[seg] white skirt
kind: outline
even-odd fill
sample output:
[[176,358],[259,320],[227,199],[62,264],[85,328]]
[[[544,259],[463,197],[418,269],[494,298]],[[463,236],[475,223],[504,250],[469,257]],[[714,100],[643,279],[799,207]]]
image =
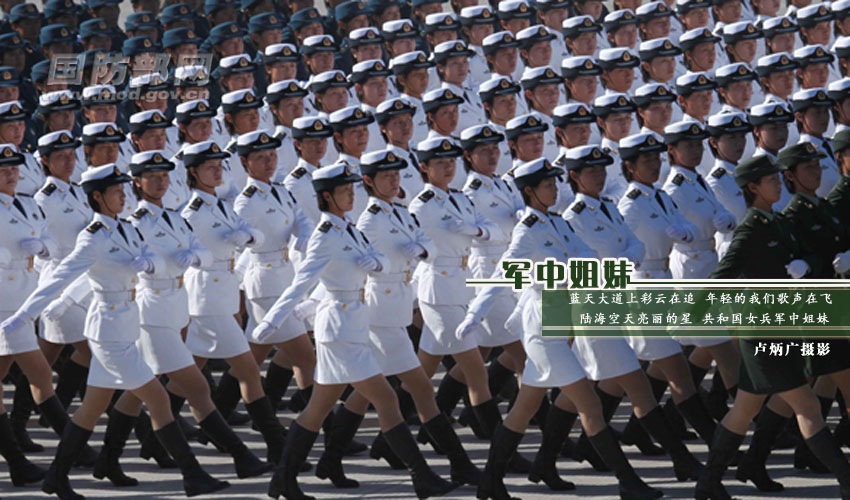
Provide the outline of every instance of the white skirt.
[[289,314],[284,320],[283,324],[271,335],[267,337],[260,343],[249,335],[253,330],[253,326],[257,325],[276,302],[277,297],[263,297],[265,298],[246,299],[246,305],[248,312],[250,329],[245,328],[251,343],[265,344],[268,345],[277,344],[289,341],[307,332],[304,322],[297,319],[294,314]]
[[540,334],[542,325],[539,300],[526,300],[524,304],[522,315],[524,328],[527,333],[522,340],[527,356],[522,376],[522,384],[534,387],[541,387],[546,388],[567,386],[581,380],[587,376],[580,362],[568,343],[568,337],[544,337]]
[[726,336],[711,337],[703,336],[673,336],[674,339],[682,345],[688,346],[691,345],[698,347],[709,347],[721,344],[730,340],[730,337]]
[[366,343],[338,342],[316,342],[316,353],[317,361],[314,378],[317,383],[325,385],[346,384],[362,381],[382,373],[370,345]]
[[[35,326],[33,321],[27,321],[23,327],[11,335],[8,335],[0,333],[0,356],[7,356],[37,350],[39,349],[35,332]],[[0,311],[0,322],[1,322],[13,315],[15,311]]]
[[246,336],[232,315],[221,315],[219,316],[191,316],[186,342],[186,346],[193,355],[201,358],[222,359],[228,359],[242,354],[250,350]]
[[455,335],[456,328],[464,319],[466,312],[466,306],[454,305],[435,305],[420,301],[419,305],[424,324],[420,340],[419,349],[433,355],[450,355],[465,352],[478,347],[480,339],[478,335],[468,335],[462,340],[458,340]]
[[689,252],[682,252],[674,248],[670,254],[670,270],[674,279],[706,279],[709,275],[716,267],[718,263],[718,254],[713,250],[700,250]]
[[596,381],[617,377],[640,369],[640,363],[635,353],[623,337],[598,337],[576,336],[572,346],[589,379]]
[[117,342],[105,342],[87,339],[92,355],[87,382],[88,386],[110,389],[135,390],[154,379],[154,375],[150,367],[145,363],[140,352],[135,343]]
[[58,344],[71,344],[86,340],[84,332],[87,310],[74,302],[67,310],[57,321],[41,318],[41,326],[39,334],[43,339],[51,343]]
[[521,340],[521,334],[514,333],[506,327],[506,323],[517,304],[516,295],[514,293],[499,296],[487,314],[483,322],[487,334],[480,337],[479,341],[479,345],[483,347],[497,347],[509,344]]
[[650,361],[666,358],[676,354],[682,354],[681,344],[672,338],[664,336],[630,336],[626,339],[639,360]]
[[384,375],[389,376],[403,373],[421,366],[406,329],[402,327],[370,327],[369,338],[374,356]]
[[141,325],[139,338],[136,342],[144,360],[156,375],[173,372],[195,364],[191,353],[187,348],[183,341],[179,330],[174,328]]

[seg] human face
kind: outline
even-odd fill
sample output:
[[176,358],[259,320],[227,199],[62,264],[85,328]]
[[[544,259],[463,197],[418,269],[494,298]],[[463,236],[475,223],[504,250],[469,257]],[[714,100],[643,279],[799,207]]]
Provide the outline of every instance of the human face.
[[143,198],[154,200],[161,200],[168,190],[170,180],[168,171],[158,171],[156,172],[145,172],[133,179],[136,186],[143,194]]
[[328,142],[327,138],[306,138],[296,141],[296,143],[300,148],[301,156],[304,160],[313,165],[318,165],[321,160],[325,155],[327,151]]
[[773,94],[786,99],[793,92],[794,84],[794,74],[793,70],[775,72],[767,76],[765,79],[767,83],[767,89]]
[[455,56],[447,59],[443,66],[443,77],[444,81],[457,85],[462,85],[466,79],[469,73],[469,61],[467,56]]
[[5,143],[10,143],[19,146],[23,140],[25,133],[25,125],[24,121],[13,121],[9,122],[0,123],[0,139]]
[[733,82],[718,90],[719,94],[722,95],[727,103],[739,109],[744,110],[749,107],[753,91],[751,81],[741,81],[739,82]]
[[361,62],[370,60],[375,59],[381,59],[382,49],[380,44],[365,44],[359,46],[353,50],[356,61]]
[[689,96],[684,97],[680,96],[679,101],[685,105],[683,107],[686,113],[693,117],[701,119],[709,114],[712,102],[713,91],[709,90],[695,91]]
[[244,53],[244,40],[240,37],[235,37],[223,41],[216,46],[221,54],[221,57],[225,57],[237,55]]
[[344,87],[331,87],[321,94],[321,103],[323,110],[329,114],[345,107],[348,106],[349,98],[348,89]]
[[195,167],[191,167],[199,187],[209,189],[213,189],[221,184],[222,184],[223,170],[221,159],[210,159]]
[[454,179],[456,167],[456,158],[434,158],[420,165],[422,169],[427,172],[428,182],[435,186],[445,190],[450,182]]
[[822,135],[829,127],[831,115],[828,107],[815,106],[809,108],[803,112],[796,113],[796,117],[802,123],[804,132],[818,136]]
[[646,40],[650,40],[667,37],[670,35],[671,25],[670,17],[663,17],[652,19],[643,25],[646,36]]
[[367,125],[360,125],[345,129],[341,132],[335,133],[336,138],[342,145],[343,152],[359,158],[365,151],[368,145],[369,139],[369,133]]
[[489,24],[474,24],[469,28],[464,28],[464,30],[467,34],[470,44],[481,46],[484,38],[493,33],[494,29],[493,25],[488,23]]
[[569,88],[571,98],[589,105],[596,97],[598,86],[598,78],[594,75],[589,76],[580,76],[566,80],[566,84]]
[[543,153],[544,143],[544,139],[542,132],[522,134],[514,140],[518,158],[523,161],[531,161],[541,157]]
[[142,95],[136,101],[138,108],[143,111],[152,110],[159,110],[164,112],[167,106],[168,93],[164,91],[151,91]]
[[498,166],[500,153],[498,143],[490,143],[476,146],[470,151],[465,152],[472,165],[474,170],[486,176],[492,176]]
[[618,141],[629,135],[633,118],[631,113],[612,113],[603,118],[604,128],[604,134],[606,138],[614,141]]
[[100,166],[111,163],[115,163],[117,161],[119,152],[119,145],[116,143],[101,143],[91,146],[89,157],[89,162],[91,166]]
[[801,33],[806,35],[806,40],[811,44],[819,44],[828,45],[831,37],[831,22],[827,21],[817,23],[811,27],[801,27]]
[[126,197],[123,184],[115,184],[108,187],[103,191],[95,191],[92,196],[98,203],[103,214],[111,217],[115,217],[123,211]]
[[575,3],[576,12],[580,15],[588,15],[595,19],[599,19],[602,13],[603,5],[601,1],[595,0],[588,0],[584,1],[579,1]]
[[222,79],[222,83],[228,93],[233,91],[252,88],[254,84],[254,76],[252,72],[245,73],[236,73],[228,75]]
[[638,112],[647,127],[653,130],[661,130],[670,123],[672,112],[672,102],[652,102],[646,107],[638,109]]
[[709,18],[709,13],[708,8],[698,8],[689,11],[681,17],[683,23],[686,31],[693,29],[707,26]]
[[276,149],[267,149],[248,153],[248,157],[242,157],[247,172],[249,176],[262,182],[269,183],[277,168],[277,162],[278,158]]
[[434,130],[444,136],[450,136],[456,129],[459,119],[458,107],[455,103],[451,105],[441,106],[435,111],[428,114],[432,117]]
[[305,61],[310,69],[311,73],[315,75],[319,74],[323,72],[332,70],[334,63],[334,56],[332,52],[317,52],[305,57]]
[[703,144],[701,140],[681,140],[675,144],[667,146],[671,157],[671,163],[686,167],[693,168],[701,163],[703,152]]
[[737,163],[743,155],[747,140],[744,132],[737,132],[739,133],[724,134],[716,138],[711,139],[712,143],[716,149],[720,158],[731,163]]
[[498,49],[491,57],[494,70],[497,73],[504,76],[510,76],[516,69],[518,52],[516,47]]
[[646,153],[640,155],[635,159],[627,163],[627,167],[632,174],[634,180],[649,186],[655,183],[658,179],[660,171],[661,162],[659,153]]
[[328,202],[329,206],[335,208],[338,212],[343,213],[352,210],[354,202],[354,183],[350,183],[335,187],[330,193],[326,192],[322,194]]
[[413,132],[413,123],[412,114],[405,114],[393,116],[382,125],[382,129],[391,144],[399,146],[406,146],[412,138]]
[[272,83],[295,78],[297,71],[297,65],[295,62],[287,61],[278,61],[266,66],[267,72],[269,76],[269,82]]
[[516,18],[506,21],[502,21],[502,25],[504,30],[508,30],[515,36],[520,31],[530,26],[530,19],[526,18]]
[[0,192],[10,196],[14,196],[19,177],[19,168],[17,165],[11,166],[0,167]]
[[730,24],[739,21],[742,13],[742,3],[738,0],[727,0],[713,7],[717,21],[722,22],[725,24]]
[[566,147],[570,148],[585,145],[588,143],[591,133],[591,128],[589,123],[573,123],[561,128],[562,139],[565,143]]
[[560,97],[560,89],[558,84],[542,84],[527,92],[530,97],[531,105],[534,109],[550,117],[552,112],[557,105]]
[[768,17],[775,17],[778,15],[781,3],[781,0],[752,0],[754,11],[758,14]]
[[401,38],[395,40],[390,44],[388,49],[390,53],[393,57],[407,53],[415,50],[415,40],[412,38]]
[[257,109],[248,109],[239,111],[232,114],[228,114],[231,118],[233,126],[237,135],[239,135],[256,130],[259,123],[259,114]]
[[399,195],[400,189],[400,171],[396,169],[392,170],[386,170],[378,172],[373,178],[368,177],[364,177],[364,183],[370,183],[376,195],[385,200],[390,200]]
[[404,75],[398,75],[398,77],[404,85],[405,93],[417,97],[421,96],[427,89],[428,85],[428,75],[427,68],[419,68],[411,71]]
[[735,62],[742,62],[751,63],[755,57],[757,49],[757,40],[753,39],[741,40],[727,47],[729,51],[732,55]]
[[426,38],[430,46],[433,47],[441,43],[458,39],[458,34],[456,31],[438,30],[440,31],[435,31],[426,35]]
[[571,38],[564,39],[571,53],[575,56],[593,56],[596,50],[598,42],[596,33],[589,32],[591,33],[582,33],[577,37],[570,39]]
[[757,200],[762,200],[767,205],[772,205],[780,200],[782,191],[782,184],[780,180],[779,173],[774,173],[761,178],[758,183],[749,183],[748,186],[755,196]]
[[811,64],[803,68],[797,70],[802,80],[802,87],[805,89],[826,87],[829,76],[829,69],[826,63],[819,63],[817,64]]
[[139,136],[137,138],[138,145],[141,151],[158,150],[164,149],[166,144],[166,133],[164,128],[157,128],[155,129],[150,129],[146,130]]
[[705,42],[697,45],[689,50],[685,51],[685,56],[689,61],[693,72],[707,71],[712,69],[714,65],[716,56],[714,43],[710,42]]
[[281,100],[274,106],[272,108],[279,122],[285,126],[290,127],[295,119],[302,116],[304,112],[304,102],[302,97],[288,97]]
[[282,29],[270,29],[260,32],[251,38],[256,42],[258,50],[264,51],[267,46],[282,42]]
[[634,48],[637,42],[638,37],[637,26],[634,24],[629,24],[623,26],[615,31],[612,35],[610,33],[608,37],[613,39],[612,47],[623,47]]
[[526,192],[533,203],[535,201],[547,208],[547,209],[557,203],[558,197],[558,188],[554,177],[550,177],[542,180],[536,187],[526,187]]
[[665,83],[669,82],[673,79],[676,67],[676,61],[672,56],[666,57],[654,57],[648,64],[644,64],[644,67],[647,71],[652,79],[656,81]]
[[18,100],[19,96],[19,87],[0,87],[0,102],[8,102]]
[[777,152],[786,146],[788,135],[788,124],[784,123],[768,123],[756,127],[754,133],[756,137],[758,145],[769,151]]
[[382,76],[375,77],[371,77],[361,84],[358,84],[362,98],[362,102],[375,107],[386,99],[388,90],[388,83],[386,77]]
[[117,115],[117,106],[113,105],[94,105],[83,108],[83,112],[89,123],[111,122],[115,122]]
[[809,195],[814,195],[821,182],[822,169],[818,160],[814,159],[799,163],[796,166],[793,170],[786,170],[784,174],[794,185],[797,191]]
[[549,28],[560,32],[562,28],[562,24],[569,16],[568,10],[565,8],[551,8],[553,9],[539,10],[538,13],[538,17],[541,23]]
[[608,88],[617,92],[628,93],[634,81],[634,68],[617,68],[609,70],[603,70],[602,77]]
[[595,166],[582,168],[577,171],[571,171],[569,174],[571,179],[577,184],[580,193],[593,197],[598,197],[603,190],[606,178],[606,168],[603,166]]
[[504,95],[499,95],[494,97],[489,104],[484,104],[488,107],[491,119],[495,122],[500,123],[505,123],[515,116],[517,104],[516,98],[516,94],[508,94]]
[[771,53],[785,52],[792,53],[794,49],[796,40],[796,33],[784,33],[782,34],[778,34],[771,38],[765,38],[766,42],[770,49]]
[[52,132],[64,130],[70,131],[73,127],[75,122],[74,110],[64,110],[62,111],[55,111],[48,113],[46,117],[47,129]]
[[51,175],[67,182],[74,171],[76,160],[76,150],[71,148],[51,152],[44,162],[48,168]]
[[525,51],[525,57],[528,62],[528,66],[532,68],[548,65],[551,59],[552,53],[552,47],[550,41],[541,41],[534,44]]
[[836,109],[838,114],[837,121],[839,123],[845,124],[850,124],[850,99],[845,98],[833,106],[833,109]]
[[197,118],[192,120],[186,125],[180,125],[183,129],[186,142],[192,144],[208,140],[211,134],[212,128],[212,123],[210,118]]

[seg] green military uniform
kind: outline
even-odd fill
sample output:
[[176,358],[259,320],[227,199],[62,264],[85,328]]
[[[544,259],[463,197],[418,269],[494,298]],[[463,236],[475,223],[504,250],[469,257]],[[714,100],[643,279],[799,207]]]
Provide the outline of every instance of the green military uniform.
[[[813,253],[793,234],[791,223],[781,214],[773,213],[750,207],[742,223],[735,229],[732,243],[710,278],[715,279],[749,278],[756,279],[788,279],[788,275],[785,266],[794,259],[803,259],[809,264],[811,275],[820,269],[818,254]],[[772,338],[760,337],[756,339],[741,338],[739,342],[742,358],[739,374],[739,389],[756,394],[769,394],[793,389],[806,383],[806,363],[799,350],[791,349],[788,356],[755,355],[755,351],[759,341],[770,342]],[[778,171],[772,160],[765,156],[757,156],[741,163],[736,169],[736,182],[743,187],[749,182],[757,182],[760,178]],[[777,335],[787,335],[788,331],[781,331]]]

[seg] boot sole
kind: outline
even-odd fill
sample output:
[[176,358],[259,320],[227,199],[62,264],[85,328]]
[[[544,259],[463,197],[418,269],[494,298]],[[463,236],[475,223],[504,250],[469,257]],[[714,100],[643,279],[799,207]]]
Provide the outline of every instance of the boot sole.
[[186,496],[189,497],[193,497],[205,494],[207,494],[222,490],[229,487],[230,483],[226,481],[219,481],[213,486],[208,488],[204,488],[195,490],[185,490]]

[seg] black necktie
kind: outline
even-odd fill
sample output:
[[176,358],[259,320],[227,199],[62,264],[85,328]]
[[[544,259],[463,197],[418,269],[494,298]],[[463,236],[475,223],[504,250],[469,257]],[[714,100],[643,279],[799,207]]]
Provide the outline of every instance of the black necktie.
[[353,225],[349,223],[346,228],[347,231],[350,235],[355,241],[358,241],[357,237],[356,237],[354,232],[352,228],[354,226]]
[[279,195],[273,185],[271,188],[271,193],[278,202],[278,203],[282,205],[281,199],[280,199]]
[[607,208],[604,202],[605,201],[601,201],[600,206],[601,210],[606,216],[609,220],[613,222],[613,220],[608,209]]
[[69,185],[69,190],[71,195],[75,198],[77,198],[77,195],[74,190],[73,185]]
[[418,173],[420,170],[418,161],[417,161],[415,153],[409,151],[408,154],[412,164]]
[[162,216],[163,218],[170,228],[174,229],[169,217],[166,211],[164,210],[163,209]]
[[223,200],[219,199],[217,203],[218,208],[220,209],[223,214],[227,217],[227,212],[224,206]]
[[470,99],[469,99],[467,94],[465,90],[463,92],[463,96],[464,100],[468,103],[471,103]]
[[18,198],[13,198],[13,205],[24,215],[25,219],[28,219],[26,212]]
[[454,199],[451,194],[450,192],[448,195],[450,201],[458,211],[459,212],[461,212],[461,210],[458,204]]
[[829,157],[830,159],[835,160],[835,157],[833,152],[827,140],[823,140],[822,145],[822,147],[825,151]]
[[404,222],[401,217],[396,208],[393,208],[393,213],[404,226]]
[[697,174],[697,182],[701,185],[703,189],[707,192],[709,191],[709,189],[704,181],[704,180],[701,175]]
[[121,221],[117,222],[117,227],[118,231],[121,235],[124,238],[125,242],[129,243],[129,241],[123,228],[120,222]]
[[655,199],[660,206],[666,215],[667,212],[661,197],[660,193],[661,192],[656,190],[655,195]]

